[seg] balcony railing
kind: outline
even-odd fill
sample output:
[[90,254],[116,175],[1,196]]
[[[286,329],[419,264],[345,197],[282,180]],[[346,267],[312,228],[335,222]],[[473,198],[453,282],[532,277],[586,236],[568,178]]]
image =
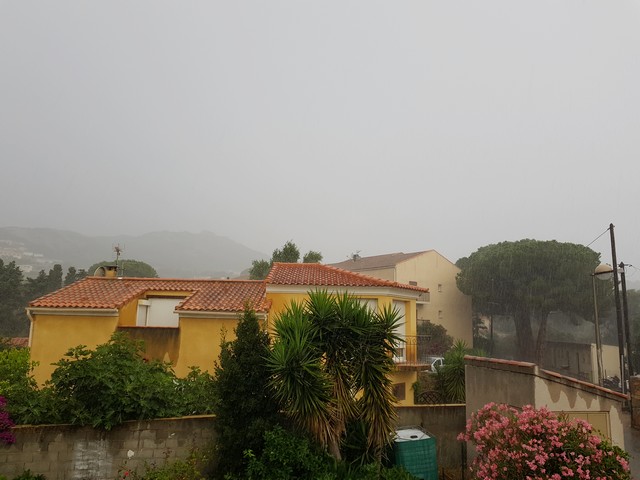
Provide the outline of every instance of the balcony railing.
[[431,335],[423,335],[407,336],[405,335],[397,348],[394,356],[394,360],[397,366],[420,367],[426,367],[431,364],[433,357],[440,353],[431,351],[430,347]]

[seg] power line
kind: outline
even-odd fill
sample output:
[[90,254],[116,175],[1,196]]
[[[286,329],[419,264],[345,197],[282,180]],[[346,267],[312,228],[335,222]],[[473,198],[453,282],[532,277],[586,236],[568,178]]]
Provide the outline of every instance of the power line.
[[609,228],[606,229],[606,230],[599,235],[591,242],[586,246],[589,247],[604,235],[609,232]]

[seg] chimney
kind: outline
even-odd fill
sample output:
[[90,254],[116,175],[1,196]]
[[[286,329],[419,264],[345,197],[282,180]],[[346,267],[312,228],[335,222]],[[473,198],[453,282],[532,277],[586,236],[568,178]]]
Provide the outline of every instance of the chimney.
[[105,277],[110,278],[116,278],[117,276],[117,265],[106,265],[105,267],[104,265],[105,273]]

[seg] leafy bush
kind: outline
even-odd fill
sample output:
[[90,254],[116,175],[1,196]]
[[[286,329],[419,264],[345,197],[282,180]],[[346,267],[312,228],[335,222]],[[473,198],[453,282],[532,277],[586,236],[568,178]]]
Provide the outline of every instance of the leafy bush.
[[475,443],[477,455],[471,467],[475,479],[487,480],[508,480],[518,478],[526,478],[532,480],[560,480],[567,477],[578,479],[612,479],[627,480],[631,478],[629,470],[628,454],[618,447],[612,445],[593,433],[591,425],[581,420],[569,421],[565,418],[557,416],[545,408],[537,410],[531,406],[526,406],[520,411],[506,405],[490,403],[471,416],[464,431],[457,439]]
[[36,389],[36,383],[31,374],[34,365],[30,361],[28,349],[13,349],[8,349],[0,350],[0,395],[4,396],[9,404],[9,412],[17,421],[20,417],[20,410],[22,402],[28,397],[33,396]]
[[170,416],[175,412],[175,392],[174,376],[168,365],[160,362],[146,362],[142,355],[142,343],[133,340],[123,333],[115,333],[107,343],[99,346],[92,352],[82,345],[69,350],[65,358],[56,363],[57,367],[51,376],[50,384],[56,396],[62,403],[63,414],[72,424],[90,425],[108,430],[124,421],[129,420]]
[[343,461],[338,462],[325,451],[318,448],[309,439],[286,430],[279,426],[265,433],[265,444],[262,452],[258,457],[250,450],[245,453],[249,461],[246,475],[240,477],[250,480],[386,480],[412,480],[416,478],[399,466],[386,468],[378,463],[354,464]]
[[482,352],[470,349],[464,341],[458,340],[450,350],[444,354],[444,364],[440,367],[436,367],[436,390],[444,401],[448,403],[465,403],[465,364],[464,357],[468,354],[484,355]]
[[174,379],[175,389],[175,394],[177,401],[175,416],[181,416],[213,413],[214,407],[214,403],[213,398],[215,393],[214,388],[214,377],[208,373],[202,371],[197,367],[191,367],[190,371],[187,377]]
[[13,480],[46,480],[45,476],[41,474],[34,474],[29,470],[25,470],[22,474],[14,478]]
[[144,467],[144,472],[138,473],[137,469],[130,469],[125,466],[121,467],[118,472],[118,480],[203,480],[204,478],[200,472],[199,465],[202,459],[198,453],[194,452],[185,460],[178,460],[171,462],[165,460],[161,466],[154,463],[146,463]]
[[28,349],[12,349],[0,351],[0,395],[7,398],[9,415],[19,424],[65,423],[80,424],[109,429],[125,420],[210,413],[213,405],[213,377],[194,367],[186,378],[177,379],[168,363],[148,362],[142,356],[143,346],[141,342],[132,341],[125,333],[115,333],[107,343],[90,350],[81,345],[68,351],[65,358],[59,361],[50,381],[42,388],[38,388],[31,374],[34,364],[30,362]]
[[246,479],[251,480],[291,480],[295,479],[304,480],[315,480],[336,478],[332,475],[334,460],[329,455],[316,449],[308,439],[293,434],[278,426],[264,434],[265,445],[261,454],[257,456],[250,450],[244,454],[249,458]]

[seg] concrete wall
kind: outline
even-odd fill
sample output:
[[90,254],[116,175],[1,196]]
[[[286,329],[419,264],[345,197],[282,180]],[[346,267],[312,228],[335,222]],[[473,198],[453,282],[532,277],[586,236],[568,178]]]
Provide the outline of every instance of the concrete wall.
[[[207,450],[215,444],[214,416],[195,416],[175,419],[167,419],[127,422],[107,432],[90,428],[65,425],[19,426],[13,430],[17,440],[13,446],[0,445],[0,474],[11,478],[28,469],[35,474],[44,474],[48,480],[114,480],[121,468],[144,470],[145,462],[162,465],[165,460],[185,459],[195,449]],[[398,426],[421,426],[436,438],[439,468],[456,469],[461,466],[461,444],[455,438],[465,427],[465,405],[424,405],[413,407],[398,407]]]
[[462,463],[463,444],[456,439],[457,435],[464,431],[466,423],[465,405],[420,405],[422,406],[404,407],[398,408],[398,426],[421,426],[436,438],[438,465],[439,469],[443,468],[450,469],[459,469]]
[[622,414],[623,403],[626,399],[625,395],[582,381],[553,372],[541,369],[533,363],[511,361],[467,356],[465,360],[467,411],[468,417],[489,402],[504,403],[517,408],[527,405],[532,405],[537,408],[545,407],[552,411],[565,413],[572,417],[581,418],[591,423],[615,444],[624,448],[624,436]]
[[127,422],[107,432],[86,427],[77,427],[66,425],[36,426],[19,426],[13,430],[18,442],[9,446],[0,445],[0,474],[12,478],[27,469],[36,474],[44,474],[48,480],[112,480],[117,478],[118,470],[124,466],[142,471],[145,462],[154,462],[161,465],[167,459],[186,458],[194,448],[208,448],[214,442],[213,416],[177,418],[134,422]]

